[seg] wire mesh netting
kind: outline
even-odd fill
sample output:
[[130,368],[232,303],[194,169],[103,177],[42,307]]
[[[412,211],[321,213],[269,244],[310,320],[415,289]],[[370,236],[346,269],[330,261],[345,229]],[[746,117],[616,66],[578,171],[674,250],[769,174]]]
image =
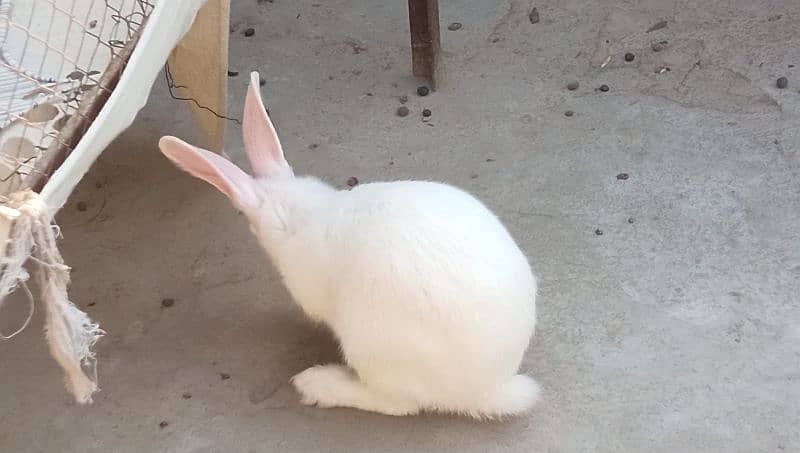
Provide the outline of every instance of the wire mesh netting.
[[154,0],[0,0],[0,203],[12,192],[28,189],[38,191],[57,167],[76,145],[111,92],[147,18],[153,10]]

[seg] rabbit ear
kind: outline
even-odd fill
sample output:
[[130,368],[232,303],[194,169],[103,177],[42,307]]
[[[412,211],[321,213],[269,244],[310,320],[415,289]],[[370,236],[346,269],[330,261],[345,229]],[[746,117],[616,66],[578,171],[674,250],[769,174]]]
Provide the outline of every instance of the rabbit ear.
[[175,137],[165,136],[159,140],[159,147],[164,155],[174,162],[177,166],[190,174],[211,184],[227,196],[237,208],[245,212],[251,212],[258,207],[258,199],[255,192],[252,178],[235,165],[226,159],[214,153],[191,145]]
[[282,148],[276,132],[263,105],[260,92],[260,78],[258,72],[253,71],[250,75],[251,79],[245,102],[242,126],[244,145],[254,173],[256,177],[265,177],[292,174],[291,169],[284,157]]

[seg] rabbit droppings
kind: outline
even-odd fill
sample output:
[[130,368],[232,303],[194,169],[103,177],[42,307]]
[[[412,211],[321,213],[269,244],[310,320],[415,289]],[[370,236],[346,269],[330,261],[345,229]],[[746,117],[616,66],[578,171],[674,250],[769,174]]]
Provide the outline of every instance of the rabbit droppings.
[[260,97],[258,73],[253,72],[245,103],[242,128],[245,147],[255,178],[222,157],[166,135],[159,142],[160,150],[180,168],[220,189],[249,219],[252,231],[274,262],[293,298],[312,319],[328,324],[340,341],[346,364],[314,365],[291,379],[304,404],[322,407],[348,407],[394,415],[407,415],[425,411],[459,413],[482,419],[519,414],[531,408],[539,398],[539,387],[533,379],[517,372],[534,330],[537,283],[526,258],[499,220],[480,202],[463,191],[444,184],[410,181],[365,184],[342,192],[312,177],[294,177]]

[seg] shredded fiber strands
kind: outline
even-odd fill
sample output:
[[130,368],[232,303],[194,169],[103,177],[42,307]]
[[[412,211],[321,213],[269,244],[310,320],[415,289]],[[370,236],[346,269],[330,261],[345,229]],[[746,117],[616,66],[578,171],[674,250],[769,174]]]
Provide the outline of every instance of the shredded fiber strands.
[[[0,307],[8,295],[21,285],[30,298],[32,296],[26,287],[30,275],[24,266],[28,259],[37,264],[37,281],[41,290],[40,301],[45,313],[45,333],[51,354],[63,369],[67,388],[80,404],[91,403],[93,394],[98,390],[95,354],[91,349],[104,332],[68,299],[67,288],[70,281],[70,268],[65,265],[56,243],[61,231],[53,222],[53,215],[39,194],[32,191],[12,193],[4,205],[0,206],[0,215],[14,221],[7,243],[7,252],[0,262]],[[24,326],[3,339],[11,338],[25,328],[33,312],[32,307]]]

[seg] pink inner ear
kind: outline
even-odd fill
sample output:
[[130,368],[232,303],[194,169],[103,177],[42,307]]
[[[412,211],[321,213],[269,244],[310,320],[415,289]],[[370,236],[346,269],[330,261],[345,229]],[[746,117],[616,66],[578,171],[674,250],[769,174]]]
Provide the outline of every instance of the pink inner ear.
[[283,151],[277,134],[267,114],[262,101],[259,88],[259,72],[252,72],[250,85],[247,92],[245,103],[242,128],[244,145],[254,173],[258,177],[274,176],[291,170],[284,157]]
[[175,137],[165,136],[159,140],[159,147],[163,153],[179,167],[190,174],[211,184],[223,193],[242,211],[250,212],[258,207],[258,199],[254,190],[252,178],[228,160],[216,154],[189,144]]

